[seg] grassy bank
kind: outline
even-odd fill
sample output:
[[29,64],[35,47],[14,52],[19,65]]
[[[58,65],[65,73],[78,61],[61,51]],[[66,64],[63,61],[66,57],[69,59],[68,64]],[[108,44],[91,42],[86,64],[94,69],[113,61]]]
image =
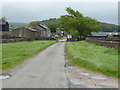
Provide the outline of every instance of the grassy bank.
[[69,61],[70,60],[78,66],[81,67],[94,71],[99,72],[105,74],[109,76],[113,76],[118,77],[118,50],[110,48],[103,47],[101,46],[96,46],[98,45],[88,43],[84,41],[81,41],[77,42],[67,42],[66,46],[66,50]]
[[1,44],[2,48],[2,60],[0,60],[2,64],[2,68],[0,68],[1,69],[5,70],[11,68],[20,62],[30,57],[39,52],[43,50],[49,46],[57,42],[55,41],[32,41],[30,42],[19,42],[13,43]]

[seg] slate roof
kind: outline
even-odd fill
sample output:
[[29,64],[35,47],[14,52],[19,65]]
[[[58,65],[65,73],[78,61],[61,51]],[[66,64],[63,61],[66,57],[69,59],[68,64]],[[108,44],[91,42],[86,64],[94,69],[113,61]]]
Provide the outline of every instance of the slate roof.
[[27,29],[31,31],[35,31],[34,32],[38,30],[36,30],[31,28],[25,27],[20,27],[22,28],[13,29],[15,30],[23,28]]
[[25,27],[23,27],[32,31],[38,31],[36,30],[31,28]]
[[39,26],[47,30],[49,28],[47,26],[42,24],[38,24]]
[[101,36],[114,35],[118,35],[120,33],[116,32],[92,32],[92,35],[95,36]]

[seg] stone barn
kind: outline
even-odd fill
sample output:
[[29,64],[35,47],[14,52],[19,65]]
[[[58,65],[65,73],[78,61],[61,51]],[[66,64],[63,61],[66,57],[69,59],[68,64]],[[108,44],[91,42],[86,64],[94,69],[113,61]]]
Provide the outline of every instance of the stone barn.
[[11,31],[11,36],[15,38],[25,38],[31,40],[35,40],[36,34],[36,30],[30,28],[24,27],[20,27],[22,28],[18,28],[16,29]]
[[45,25],[44,24],[36,23],[38,24],[33,27],[32,28],[36,30],[37,30],[36,39],[42,39],[49,38],[51,33],[50,29]]

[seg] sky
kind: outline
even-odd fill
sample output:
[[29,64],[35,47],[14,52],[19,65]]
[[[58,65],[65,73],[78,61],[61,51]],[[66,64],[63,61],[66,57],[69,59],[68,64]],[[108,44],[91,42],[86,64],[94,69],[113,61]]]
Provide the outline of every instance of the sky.
[[115,24],[118,24],[118,1],[116,0],[95,0],[97,1],[93,0],[60,0],[43,0],[39,1],[39,2],[35,0],[18,0],[20,1],[14,0],[3,0],[0,4],[2,4],[2,16],[6,17],[9,22],[26,22],[28,23],[32,21],[38,21],[45,20],[51,18],[58,18],[62,15],[66,15],[68,13],[65,11],[66,7],[70,7],[75,10],[77,10],[82,13],[86,16],[87,16],[91,17],[99,21],[104,22]]

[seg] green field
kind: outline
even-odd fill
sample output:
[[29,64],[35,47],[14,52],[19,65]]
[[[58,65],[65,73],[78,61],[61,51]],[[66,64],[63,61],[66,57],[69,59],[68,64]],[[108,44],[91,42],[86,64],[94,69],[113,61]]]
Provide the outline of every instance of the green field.
[[1,69],[5,70],[8,69],[13,68],[13,66],[14,66],[20,62],[30,57],[43,50],[49,46],[57,42],[55,41],[33,41],[29,42],[19,42],[13,43],[1,44],[0,47],[2,47],[2,59],[0,61],[2,64],[2,68],[0,68]]
[[88,43],[84,41],[81,41],[77,42],[67,42],[66,47],[66,51],[68,59],[76,65],[83,68],[94,71],[102,73],[106,75],[111,76],[118,77],[118,50],[111,48],[109,48],[101,46],[96,46],[98,45]]

